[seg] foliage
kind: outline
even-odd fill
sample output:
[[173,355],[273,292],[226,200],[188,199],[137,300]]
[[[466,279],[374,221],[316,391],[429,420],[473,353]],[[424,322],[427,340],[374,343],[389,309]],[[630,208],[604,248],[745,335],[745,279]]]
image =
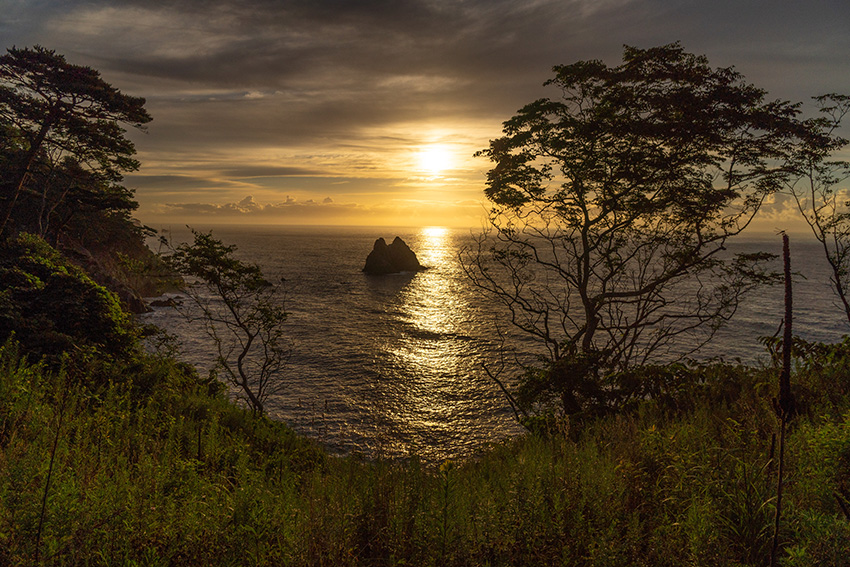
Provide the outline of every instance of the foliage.
[[111,289],[123,287],[129,288],[142,297],[154,297],[179,287],[181,282],[162,258],[148,247],[146,240],[156,235],[155,231],[123,215],[98,213],[91,216],[81,214],[78,220],[87,222],[73,223],[62,243],[62,250],[69,258],[88,269],[93,278]]
[[684,357],[702,345],[735,311],[742,297],[759,285],[774,281],[775,275],[764,271],[765,253],[735,257],[724,251],[727,241],[748,226],[766,197],[778,190],[786,173],[781,164],[802,129],[796,104],[765,101],[765,92],[747,83],[732,69],[712,69],[704,57],[693,56],[676,44],[644,50],[626,47],[622,64],[612,68],[596,60],[555,67],[555,77],[546,83],[561,90],[560,100],[544,98],[527,105],[504,124],[504,135],[478,154],[495,163],[488,173],[486,195],[493,205],[489,228],[465,257],[466,270],[477,287],[503,307],[514,330],[536,340],[541,350],[539,370],[564,400],[562,413],[578,411],[572,400],[607,374],[638,365]]
[[65,260],[57,251],[39,237],[24,233],[0,246],[0,280],[4,283],[0,294],[0,340],[4,341],[13,335],[20,341],[24,350],[36,357],[47,356],[56,365],[64,352],[74,352],[77,357],[95,354],[99,356],[127,356],[136,346],[136,330],[128,314],[124,312],[115,296],[101,286],[96,284],[79,268]]
[[[152,252],[145,246],[146,230],[129,216],[137,206],[133,192],[120,184],[123,173],[138,169],[133,143],[126,139],[122,123],[140,128],[151,119],[144,109],[144,99],[125,95],[101,79],[98,72],[90,68],[71,64],[54,51],[38,46],[32,48],[11,48],[0,59],[0,231],[4,238],[13,238],[22,231],[39,235],[87,272],[97,282],[120,294],[121,299],[138,310],[142,309],[139,294],[155,295],[161,282],[161,268]],[[136,263],[137,271],[125,269],[130,264],[120,261],[122,257]]]
[[280,287],[266,280],[258,266],[242,262],[234,256],[235,246],[227,246],[208,233],[193,232],[195,241],[178,246],[168,260],[178,273],[196,278],[203,284],[203,289],[187,285],[184,290],[200,313],[189,309],[182,311],[187,317],[201,321],[217,348],[217,369],[224,374],[227,381],[238,388],[242,396],[255,413],[263,414],[267,398],[283,388],[280,372],[289,358],[290,350],[283,327],[287,315],[283,307],[284,300]]
[[[841,342],[830,344],[807,341],[798,337],[794,337],[791,351],[793,364],[798,373],[794,393],[797,412],[813,417],[816,412],[840,412],[842,408],[850,402],[850,337],[845,337]],[[781,363],[781,339],[763,339],[776,366]]]
[[[29,221],[15,230],[29,230],[46,236],[50,223],[66,224],[76,208],[92,207],[98,210],[132,210],[135,205],[129,192],[116,184],[122,179],[123,172],[136,170],[140,164],[132,158],[135,150],[118,123],[140,127],[152,119],[144,109],[144,99],[125,95],[101,79],[98,72],[90,68],[67,63],[63,56],[40,46],[32,48],[10,48],[0,59],[0,121],[3,136],[3,164],[9,175],[3,175],[2,231],[6,230],[10,219],[19,224]],[[13,220],[12,212],[21,209]]]
[[[766,565],[772,511],[770,446],[776,420],[765,384],[774,381],[773,370],[709,365],[691,369],[693,379],[665,391],[667,401],[641,400],[621,412],[589,421],[583,429],[544,437],[526,436],[495,445],[477,459],[432,466],[413,460],[395,463],[328,456],[281,425],[233,406],[215,387],[166,357],[142,357],[121,372],[128,380],[106,382],[98,389],[22,361],[9,343],[0,352],[0,561],[12,565],[34,565],[38,519],[43,518],[39,558],[42,565],[116,564],[221,565],[431,565],[702,566],[737,567]],[[819,405],[810,417],[801,414],[791,430],[781,565],[844,565],[850,553],[850,521],[843,516],[836,495],[850,487],[850,407],[845,399],[836,406]],[[833,373],[828,361],[801,362],[793,383],[828,384],[803,372]],[[46,475],[52,453],[55,461],[49,486]],[[59,422],[59,401],[65,403],[65,417]],[[45,512],[41,515],[41,496],[47,493]]]
[[850,162],[834,159],[834,154],[847,146],[848,140],[836,134],[843,118],[850,110],[850,96],[835,94],[816,97],[821,116],[807,120],[808,134],[796,149],[788,166],[794,174],[785,182],[800,211],[822,248],[831,270],[831,283],[850,323],[850,208],[847,203],[850,198],[846,187],[839,186],[850,177]]
[[[34,565],[36,556],[46,565],[103,564],[156,564],[166,554],[176,564],[211,564],[224,550],[218,535],[211,549],[205,533],[230,531],[234,537],[228,541],[231,560],[244,550],[235,541],[255,541],[260,534],[251,534],[251,510],[258,495],[267,496],[274,485],[285,487],[306,472],[320,466],[324,457],[313,445],[296,437],[281,424],[255,419],[227,401],[220,391],[171,359],[142,356],[123,370],[124,380],[114,380],[92,389],[89,380],[75,380],[64,371],[50,373],[42,366],[21,362],[12,343],[0,349],[0,557],[2,564]],[[55,462],[49,486],[46,471],[52,454]],[[40,549],[35,535],[39,522],[43,525]],[[41,495],[47,494],[45,514],[40,512]],[[256,491],[252,485],[257,477],[266,480]],[[156,382],[153,388],[142,387],[140,382]],[[66,409],[60,420],[60,406]]]

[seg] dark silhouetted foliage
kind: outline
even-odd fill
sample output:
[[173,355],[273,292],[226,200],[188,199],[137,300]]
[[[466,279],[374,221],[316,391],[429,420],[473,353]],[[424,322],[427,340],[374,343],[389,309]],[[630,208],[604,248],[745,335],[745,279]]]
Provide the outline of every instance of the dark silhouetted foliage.
[[280,372],[290,356],[290,346],[282,327],[287,315],[283,307],[284,298],[279,285],[273,284],[266,279],[258,266],[240,261],[234,256],[235,246],[227,246],[208,233],[193,231],[194,242],[179,245],[168,259],[179,274],[199,279],[202,287],[185,286],[184,291],[193,301],[193,308],[182,310],[187,317],[201,321],[217,349],[217,368],[227,381],[238,388],[240,394],[256,414],[264,414],[267,397],[283,388]]
[[129,216],[137,207],[133,192],[120,184],[124,173],[138,168],[133,144],[126,138],[122,124],[140,128],[151,119],[144,107],[144,99],[125,95],[104,81],[94,69],[68,63],[63,56],[40,46],[32,48],[10,48],[0,59],[0,229],[3,238],[13,238],[22,231],[38,235],[87,271],[92,278],[119,294],[125,305],[138,311],[143,309],[139,293],[155,294],[162,267],[143,241],[150,233]]
[[848,145],[848,140],[837,134],[843,119],[850,110],[850,95],[830,94],[815,97],[821,115],[807,121],[808,131],[803,143],[796,147],[788,166],[792,172],[786,183],[803,217],[809,225],[814,236],[820,242],[831,272],[831,283],[847,318],[850,323],[850,209],[845,188],[839,185],[850,178],[850,161],[836,159],[836,155]]
[[76,208],[94,207],[99,210],[132,210],[134,204],[127,191],[115,185],[125,172],[137,169],[139,164],[132,156],[135,152],[133,144],[125,138],[120,122],[140,127],[152,119],[144,109],[144,99],[125,95],[104,81],[95,69],[67,63],[63,56],[40,46],[32,48],[11,48],[0,59],[0,124],[4,138],[2,145],[4,170],[2,190],[3,208],[0,217],[4,233],[11,221],[15,230],[27,230],[45,236],[51,223],[65,223]]
[[726,243],[750,224],[765,198],[780,189],[787,174],[783,164],[806,127],[797,118],[798,106],[787,102],[766,102],[764,91],[744,82],[734,69],[711,68],[705,58],[686,53],[678,43],[644,50],[626,47],[622,64],[612,68],[597,60],[554,67],[555,77],[545,83],[561,91],[558,99],[543,98],[524,107],[504,125],[504,134],[479,154],[493,161],[485,192],[492,205],[489,228],[465,257],[466,270],[479,289],[504,307],[514,330],[537,339],[541,361],[523,375],[521,390],[556,393],[536,400],[557,399],[555,410],[569,414],[580,410],[582,397],[593,397],[604,376],[638,365],[675,359],[696,351],[733,314],[745,293],[776,278],[762,268],[768,254],[733,256],[725,252]]

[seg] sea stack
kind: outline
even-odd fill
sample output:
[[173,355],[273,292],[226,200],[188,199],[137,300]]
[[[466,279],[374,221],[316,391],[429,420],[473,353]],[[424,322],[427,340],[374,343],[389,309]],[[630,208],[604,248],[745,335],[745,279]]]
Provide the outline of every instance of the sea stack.
[[396,236],[391,244],[387,245],[383,238],[378,238],[367,258],[363,271],[368,274],[389,274],[403,272],[413,272],[426,269],[419,262],[415,254],[400,237]]

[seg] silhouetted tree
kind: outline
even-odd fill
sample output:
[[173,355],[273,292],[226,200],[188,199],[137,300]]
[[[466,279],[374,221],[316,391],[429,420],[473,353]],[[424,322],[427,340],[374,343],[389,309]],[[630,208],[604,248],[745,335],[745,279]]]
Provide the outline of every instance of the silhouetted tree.
[[235,246],[227,246],[207,233],[193,232],[195,241],[177,246],[169,260],[180,274],[199,279],[201,287],[187,285],[183,290],[197,309],[184,309],[182,313],[190,319],[200,321],[215,344],[217,351],[217,368],[227,381],[241,390],[244,399],[255,413],[264,414],[266,399],[282,387],[280,371],[289,358],[290,348],[282,326],[287,316],[283,306],[283,298],[280,287],[266,280],[258,266],[244,263],[233,256]]
[[[23,194],[32,198],[28,204],[28,215],[37,217],[37,226],[28,229],[41,228],[44,235],[45,213],[55,211],[58,203],[65,203],[72,192],[114,196],[121,193],[114,188],[124,172],[136,170],[140,164],[132,157],[135,152],[133,144],[125,138],[121,123],[140,128],[152,119],[144,108],[145,99],[125,95],[104,81],[95,69],[67,63],[63,56],[39,46],[31,48],[10,48],[0,59],[0,126],[3,176],[1,185],[3,207],[0,211],[0,232],[4,232]],[[130,197],[121,202],[121,208],[132,210],[135,204]]]
[[465,255],[465,268],[476,286],[507,309],[512,326],[542,344],[540,365],[527,369],[520,379],[517,399],[525,401],[526,408],[544,406],[569,414],[581,411],[588,398],[607,395],[599,383],[606,375],[673,355],[673,340],[680,356],[696,350],[735,312],[742,295],[772,278],[761,268],[762,254],[733,257],[723,252],[728,239],[746,229],[766,198],[781,187],[786,173],[781,164],[799,138],[798,106],[782,101],[766,102],[764,91],[744,82],[742,76],[731,68],[711,68],[706,58],[686,53],[678,43],[644,50],[626,46],[622,64],[613,68],[595,60],[554,67],[554,77],[545,84],[560,89],[560,99],[543,98],[526,106],[504,124],[504,134],[479,153],[495,163],[487,178],[486,195],[492,204],[488,229]]
[[834,154],[848,145],[848,140],[836,134],[843,118],[850,112],[850,96],[830,94],[816,97],[821,115],[807,121],[808,130],[803,142],[796,149],[789,164],[792,174],[788,180],[787,185],[801,213],[820,243],[831,270],[831,282],[847,318],[850,323],[850,206],[850,188],[839,186],[850,177],[850,162],[834,159]]

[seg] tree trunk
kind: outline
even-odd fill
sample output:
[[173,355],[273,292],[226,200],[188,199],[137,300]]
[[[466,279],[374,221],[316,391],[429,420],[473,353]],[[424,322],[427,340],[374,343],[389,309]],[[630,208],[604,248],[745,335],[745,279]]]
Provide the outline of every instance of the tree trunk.
[[41,126],[35,138],[31,143],[22,167],[19,173],[14,194],[6,209],[4,219],[0,228],[0,235],[4,232],[16,203],[19,196],[25,185],[36,157],[50,130],[58,119],[61,108],[61,100],[57,100],[53,105],[44,122]]

